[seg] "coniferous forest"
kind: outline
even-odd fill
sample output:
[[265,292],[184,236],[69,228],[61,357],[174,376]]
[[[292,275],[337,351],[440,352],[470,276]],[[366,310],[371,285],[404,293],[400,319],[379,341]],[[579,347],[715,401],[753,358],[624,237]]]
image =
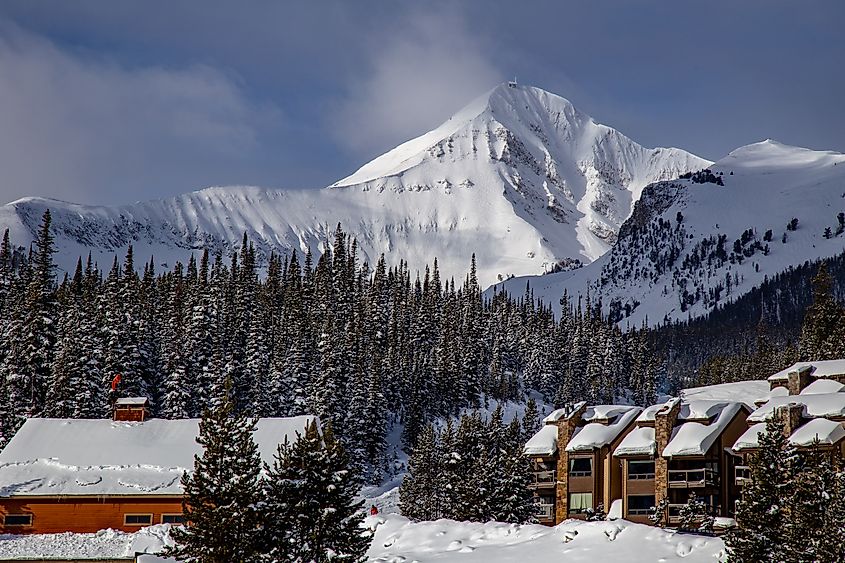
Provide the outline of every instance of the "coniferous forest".
[[533,299],[529,287],[522,295],[484,294],[476,278],[474,258],[463,280],[442,279],[435,261],[419,273],[404,264],[389,268],[383,256],[372,266],[359,257],[356,244],[339,225],[324,255],[271,256],[267,267],[259,272],[254,247],[246,237],[238,251],[229,256],[203,254],[159,273],[154,263],[136,264],[131,246],[124,258],[105,267],[81,256],[73,274],[57,279],[49,210],[31,249],[16,248],[6,232],[0,247],[0,444],[5,443],[28,416],[98,418],[110,416],[111,384],[119,373],[116,395],[149,397],[154,416],[166,418],[198,417],[230,379],[235,412],[251,417],[317,414],[331,425],[348,452],[353,466],[374,483],[393,470],[387,437],[394,424],[401,424],[403,446],[409,451],[430,422],[507,400],[524,401],[531,390],[554,406],[581,400],[596,404],[618,401],[647,405],[682,386],[763,377],[808,354],[817,359],[845,355],[839,338],[822,345],[800,335],[802,314],[815,295],[829,295],[819,322],[842,326],[843,257],[831,260],[825,282],[812,283],[818,264],[808,264],[783,274],[753,293],[703,319],[657,328],[620,328],[601,314],[601,303],[561,296],[562,314]]

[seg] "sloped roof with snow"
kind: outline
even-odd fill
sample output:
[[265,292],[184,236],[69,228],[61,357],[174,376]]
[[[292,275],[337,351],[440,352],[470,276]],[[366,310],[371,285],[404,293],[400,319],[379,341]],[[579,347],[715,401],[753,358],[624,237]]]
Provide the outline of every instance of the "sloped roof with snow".
[[566,447],[566,452],[588,451],[600,448],[611,443],[635,420],[642,410],[640,407],[633,407],[629,406],[619,407],[602,406],[596,407],[603,416],[594,416],[595,419],[608,419],[608,423],[591,422],[582,427],[577,428]]
[[774,381],[788,380],[788,373],[802,368],[807,367],[811,367],[811,375],[816,378],[824,378],[836,375],[845,375],[845,359],[838,359],[834,360],[827,360],[807,362],[798,362],[770,376],[767,380]]
[[[145,422],[117,422],[109,420],[47,419],[32,418],[25,423],[0,454],[0,497],[53,495],[182,495],[180,479],[183,472],[193,469],[194,455],[201,454],[202,449],[197,442],[199,419],[172,420],[152,419]],[[279,442],[296,439],[296,433],[303,433],[309,423],[316,420],[312,415],[287,418],[267,418],[259,420],[254,435],[262,460],[271,464]]]
[[584,406],[585,402],[580,402],[557,409],[544,418],[544,423],[555,422],[568,418],[575,412]]
[[678,421],[691,420],[698,420],[709,419],[719,413],[727,402],[735,402],[725,400],[673,398],[666,402],[650,406],[644,409],[637,419],[638,422],[654,422],[657,413],[665,408],[671,408],[673,402],[680,401],[680,407],[678,417]]
[[845,385],[833,379],[817,379],[805,387],[800,393],[800,395],[812,395],[817,394],[838,393],[845,389]]
[[558,428],[556,424],[546,424],[536,433],[528,441],[524,447],[524,454],[529,455],[552,455],[557,452]]
[[768,400],[771,395],[770,384],[765,380],[754,380],[719,384],[685,389],[681,391],[681,398],[688,401],[697,400],[734,401],[742,402],[753,408],[759,402]]
[[614,456],[631,456],[648,455],[653,456],[656,452],[655,428],[651,427],[638,427],[633,430],[627,435],[623,439],[614,451]]
[[[674,428],[669,442],[663,451],[663,457],[670,458],[678,456],[704,455],[727,427],[737,414],[744,408],[742,403],[736,402],[722,402],[715,405],[692,405],[689,418],[694,419],[701,419],[706,414],[714,418],[707,424],[690,421],[679,425]],[[698,403],[710,403],[704,401]]]
[[816,418],[845,417],[845,393],[837,393],[794,395],[773,398],[752,413],[748,418],[748,422],[764,422],[769,419],[778,407],[794,403],[803,406],[802,416],[806,418]]
[[[795,446],[804,447],[812,446],[817,440],[820,445],[835,445],[845,438],[845,429],[841,423],[822,418],[818,418],[809,421],[795,430],[789,438],[789,442]],[[753,425],[740,436],[732,447],[734,451],[740,452],[744,450],[755,449],[759,447],[759,435],[766,432],[766,423],[758,423]]]

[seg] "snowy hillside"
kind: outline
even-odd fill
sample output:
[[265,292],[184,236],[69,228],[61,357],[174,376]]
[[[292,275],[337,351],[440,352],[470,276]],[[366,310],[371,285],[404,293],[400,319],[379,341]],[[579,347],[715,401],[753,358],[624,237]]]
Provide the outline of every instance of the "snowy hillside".
[[238,246],[245,231],[256,243],[261,256],[294,249],[320,251],[338,223],[359,240],[360,250],[372,264],[382,252],[394,263],[403,258],[415,269],[437,257],[445,275],[464,276],[473,252],[477,254],[481,281],[486,285],[513,275],[539,274],[561,263],[590,262],[606,252],[645,185],[705,167],[710,163],[678,149],[647,149],[578,111],[566,100],[535,87],[501,85],[475,100],[438,128],[373,160],[350,176],[323,190],[276,190],[251,187],[212,188],[167,199],[113,207],[88,206],[30,197],[0,207],[0,230],[9,226],[14,243],[25,246],[31,241],[45,207],[52,211],[62,267],[71,268],[77,256],[92,250],[97,261],[107,267],[114,253],[122,255],[129,244],[134,244],[138,264],[154,255],[158,266],[167,267],[204,247],[225,250]]
[[505,285],[512,291],[522,292],[528,280],[536,295],[556,305],[565,288],[571,294],[586,293],[588,286],[593,299],[601,298],[605,310],[624,323],[639,324],[647,318],[652,325],[665,319],[678,320],[699,316],[748,292],[768,277],[805,261],[836,255],[845,250],[845,163],[845,154],[792,147],[769,140],[739,148],[709,168],[713,173],[699,173],[683,179],[657,183],[645,189],[633,213],[621,229],[618,244],[602,258],[578,271],[512,280]]

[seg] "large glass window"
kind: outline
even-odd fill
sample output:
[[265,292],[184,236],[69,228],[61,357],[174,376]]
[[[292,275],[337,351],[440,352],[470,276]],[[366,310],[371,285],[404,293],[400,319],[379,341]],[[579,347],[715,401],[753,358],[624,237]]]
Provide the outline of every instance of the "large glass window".
[[569,462],[569,474],[573,477],[589,477],[592,473],[592,457],[577,457],[575,458],[571,458]]
[[655,495],[630,495],[627,497],[628,503],[628,515],[649,515],[655,506]]
[[652,460],[630,460],[628,463],[628,479],[633,480],[640,480],[655,479],[655,462]]
[[573,493],[569,495],[569,513],[573,514],[583,513],[593,508],[593,493]]

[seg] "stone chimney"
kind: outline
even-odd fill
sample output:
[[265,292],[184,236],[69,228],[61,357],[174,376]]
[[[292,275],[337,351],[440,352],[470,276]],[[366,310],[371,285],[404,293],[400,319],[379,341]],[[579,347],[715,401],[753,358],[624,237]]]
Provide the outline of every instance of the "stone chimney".
[[788,373],[788,386],[789,395],[797,395],[810,384],[811,378],[812,366],[803,366]]
[[655,502],[658,504],[668,496],[669,481],[668,476],[668,460],[662,457],[663,451],[669,442],[680,411],[681,403],[680,398],[672,398],[655,414],[655,440],[656,444],[655,465]]
[[569,465],[569,455],[566,448],[581,420],[587,406],[585,402],[580,402],[575,404],[567,415],[561,417],[554,422],[558,427],[558,459],[557,463],[556,510],[555,522],[558,523],[568,518],[568,487]]
[[791,403],[778,406],[775,411],[775,416],[780,420],[783,425],[783,429],[784,435],[788,438],[800,426],[804,408],[804,405],[799,403]]

